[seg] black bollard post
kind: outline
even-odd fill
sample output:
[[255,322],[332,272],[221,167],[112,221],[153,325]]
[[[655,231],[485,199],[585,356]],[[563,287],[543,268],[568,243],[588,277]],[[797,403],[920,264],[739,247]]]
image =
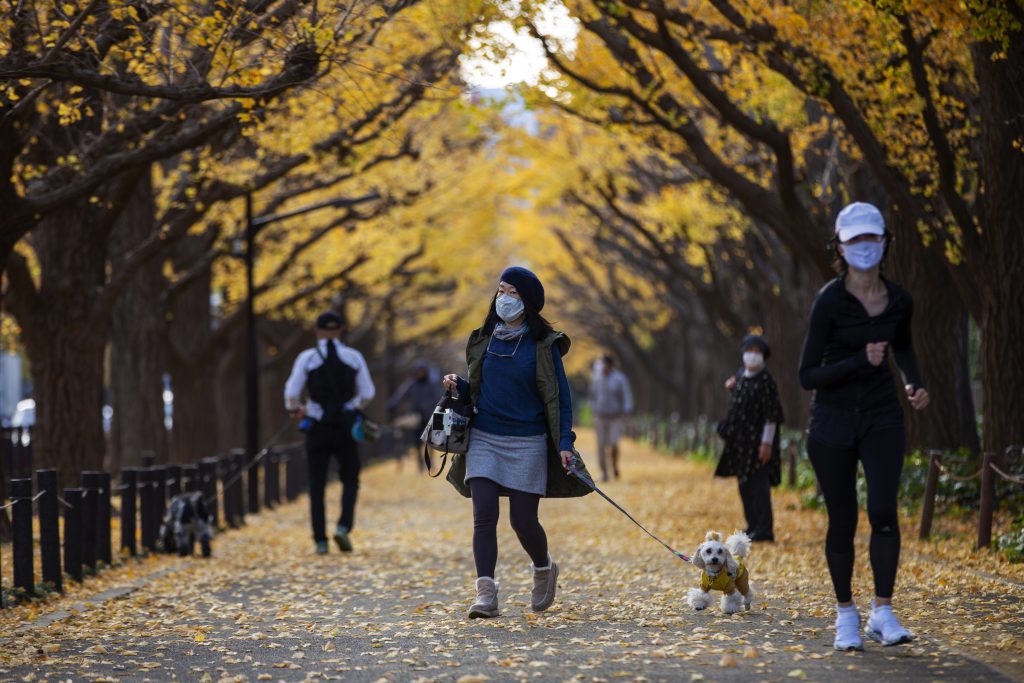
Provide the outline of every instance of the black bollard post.
[[273,450],[268,450],[265,455],[263,461],[264,475],[264,505],[268,508],[273,508],[277,502],[276,482],[277,476],[277,452]]
[[292,453],[284,453],[285,488],[285,498],[286,502],[293,502],[297,496],[297,476],[295,473],[295,459]]
[[167,468],[164,466],[158,466],[153,468],[154,474],[154,492],[153,496],[154,512],[153,522],[154,526],[153,535],[156,540],[157,548],[160,549],[159,529],[166,509],[167,501],[167,479],[168,481]]
[[14,586],[23,589],[29,596],[34,595],[34,575],[32,515],[32,480],[28,478],[10,479],[10,497],[12,501],[13,552]]
[[211,516],[211,523],[214,529],[219,528],[219,511],[220,507],[217,489],[217,466],[218,462],[217,458],[203,458],[199,464],[201,485],[200,489],[203,493],[204,498]]
[[244,449],[233,449],[231,452],[231,457],[233,473],[232,479],[234,488],[233,496],[233,500],[235,507],[234,511],[236,524],[240,526],[245,524],[245,490],[244,481],[246,478],[246,466],[247,456]]
[[142,547],[149,552],[155,552],[155,540],[153,531],[154,505],[153,468],[149,467],[139,470],[140,523]]
[[97,474],[99,487],[98,498],[97,537],[97,559],[108,566],[112,566],[111,532],[112,508],[112,478],[109,472],[102,471]]
[[237,525],[235,519],[235,508],[233,500],[232,471],[232,460],[230,456],[223,456],[219,462],[219,470],[221,482],[221,496],[223,507],[224,525],[229,528],[235,528]]
[[40,549],[43,581],[52,584],[55,590],[63,593],[60,541],[59,517],[58,482],[58,471],[51,469],[37,470],[37,487],[41,494],[38,504],[38,512],[40,535]]
[[83,577],[82,566],[82,531],[81,527],[82,513],[82,502],[83,492],[81,488],[65,488],[64,493],[64,499],[67,504],[64,510],[64,570],[72,579],[80,583]]
[[[260,483],[260,475],[261,463],[255,459],[258,454],[246,454],[243,460],[246,470],[248,512],[251,514],[258,514],[261,506]],[[264,460],[266,456],[264,453]]]
[[135,468],[123,468],[121,474],[120,501],[121,549],[126,550],[132,558],[137,555],[136,527],[139,474],[139,470]]
[[181,493],[184,489],[182,481],[182,466],[179,464],[171,464],[166,467],[167,479],[167,498],[168,500]]
[[184,482],[183,490],[190,493],[192,492],[201,491],[201,477],[198,464],[188,464],[182,466],[182,470],[181,475]]
[[98,535],[99,495],[100,485],[98,477],[99,472],[93,471],[84,471],[81,475],[82,498],[81,533],[82,542],[81,549],[83,566],[92,570],[96,569],[97,559]]

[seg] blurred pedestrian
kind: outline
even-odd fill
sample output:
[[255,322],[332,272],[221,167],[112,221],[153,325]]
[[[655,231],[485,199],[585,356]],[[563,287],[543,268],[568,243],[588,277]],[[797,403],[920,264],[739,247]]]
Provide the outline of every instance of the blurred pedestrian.
[[472,333],[467,344],[468,381],[452,373],[443,378],[444,387],[461,395],[470,394],[476,410],[471,429],[464,476],[460,478],[453,468],[448,479],[464,494],[472,498],[474,520],[473,541],[477,597],[468,614],[469,618],[498,616],[498,587],[496,582],[498,501],[501,495],[508,496],[511,525],[532,563],[532,609],[539,612],[548,608],[554,601],[559,568],[549,555],[547,536],[537,517],[540,497],[568,497],[586,495],[591,490],[566,472],[574,456],[571,399],[562,360],[570,345],[569,337],[557,331],[539,314],[544,305],[544,288],[536,275],[523,267],[510,267],[503,272],[482,327]]
[[[353,529],[360,470],[359,452],[352,430],[361,409],[374,398],[375,388],[362,353],[342,343],[343,321],[337,313],[329,310],[318,317],[315,324],[316,346],[301,352],[295,361],[284,391],[286,407],[300,423],[306,434],[306,447],[309,472],[309,492],[311,520],[317,554],[326,554],[328,549],[326,531],[324,497],[329,465],[332,458],[337,459],[342,484],[341,511],[333,538],[341,551],[350,553],[352,546],[349,535]],[[304,406],[300,400],[304,388],[308,395]]]
[[729,411],[725,419],[717,425],[717,431],[724,441],[724,448],[714,476],[737,477],[740,496],[747,524],[746,532],[752,541],[774,542],[771,488],[781,482],[780,427],[783,417],[779,393],[775,380],[765,366],[771,350],[766,340],[758,335],[748,335],[742,341],[740,347],[743,365],[738,374],[726,380],[726,388],[732,393]]
[[603,481],[609,481],[609,469],[616,480],[619,478],[619,441],[624,434],[626,417],[633,412],[633,397],[628,379],[624,373],[618,369],[613,356],[606,354],[594,364],[589,391],[590,407],[596,434],[598,455]]
[[[393,421],[399,409],[404,405],[408,411],[416,417],[415,428],[410,430],[414,452],[418,455],[422,447],[420,436],[440,397],[440,393],[435,382],[431,380],[430,364],[422,360],[418,360],[412,366],[410,375],[398,388],[387,403],[389,418]],[[421,470],[426,468],[422,458],[416,457]]]
[[921,381],[912,343],[911,326],[913,303],[910,294],[881,274],[892,239],[880,211],[871,204],[856,202],[845,207],[837,217],[832,245],[837,276],[819,291],[813,305],[799,370],[802,388],[814,391],[808,435],[807,451],[825,499],[828,516],[825,554],[837,600],[834,647],[840,650],[861,649],[860,616],[853,599],[854,543],[858,518],[857,475],[858,461],[863,467],[867,490],[867,509],[871,532],[869,548],[875,595],[865,634],[887,646],[910,641],[912,636],[893,613],[892,602],[900,554],[898,491],[907,446],[902,411],[889,359],[891,354],[902,373],[902,390],[914,410],[924,409],[931,400]]

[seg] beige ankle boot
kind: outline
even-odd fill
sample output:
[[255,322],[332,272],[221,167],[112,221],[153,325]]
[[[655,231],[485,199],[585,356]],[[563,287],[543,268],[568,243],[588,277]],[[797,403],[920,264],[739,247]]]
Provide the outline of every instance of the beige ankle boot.
[[498,584],[492,577],[479,577],[476,581],[477,596],[476,601],[469,610],[468,615],[469,618],[489,618],[499,616],[498,599]]
[[533,586],[531,598],[532,609],[537,612],[546,610],[554,601],[559,570],[557,565],[548,557],[548,566],[539,568],[531,564],[533,572]]

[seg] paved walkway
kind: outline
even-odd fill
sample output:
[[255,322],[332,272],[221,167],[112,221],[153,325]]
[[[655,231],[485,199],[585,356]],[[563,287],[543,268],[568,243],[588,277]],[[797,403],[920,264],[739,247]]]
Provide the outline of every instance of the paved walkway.
[[[820,549],[826,520],[820,512],[800,510],[794,494],[776,496],[779,543],[756,546],[748,562],[760,596],[751,612],[726,617],[716,607],[696,614],[685,605],[686,590],[697,583],[697,570],[669,555],[596,495],[577,500],[542,502],[541,512],[556,559],[563,568],[559,597],[552,610],[537,616],[529,610],[529,563],[502,519],[500,569],[502,617],[492,620],[465,620],[473,584],[470,505],[445,483],[387,463],[366,470],[353,554],[314,556],[306,525],[305,501],[251,518],[246,529],[216,539],[213,560],[190,558],[151,564],[154,577],[126,595],[83,605],[71,617],[14,633],[14,614],[0,615],[0,680],[246,681],[320,679],[361,681],[606,680],[688,681],[777,680],[1003,681],[1024,679],[1024,582],[1018,572],[950,544],[907,543],[898,597],[900,614],[920,638],[912,645],[886,649],[870,643],[864,653],[836,653],[830,648],[831,598]],[[631,444],[625,450],[624,481],[609,484],[608,492],[678,547],[690,553],[710,525],[726,532],[742,522],[734,481],[713,480],[708,466],[655,454]],[[866,607],[870,574],[862,551],[856,592]],[[64,606],[58,601],[45,605],[42,615]],[[580,442],[586,454],[589,434]]]

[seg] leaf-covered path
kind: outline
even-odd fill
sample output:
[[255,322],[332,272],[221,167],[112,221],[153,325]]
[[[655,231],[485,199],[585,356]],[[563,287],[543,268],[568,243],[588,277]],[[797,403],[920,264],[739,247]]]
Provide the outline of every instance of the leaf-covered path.
[[[655,544],[599,497],[541,503],[541,515],[562,571],[558,601],[550,611],[536,616],[529,609],[529,562],[502,519],[500,530],[501,618],[469,621],[463,617],[473,592],[470,505],[442,480],[427,480],[408,461],[401,470],[386,462],[365,471],[352,555],[314,556],[306,522],[305,500],[249,519],[247,528],[216,539],[213,559],[167,560],[166,570],[126,596],[98,603],[62,621],[14,633],[16,610],[0,617],[0,680],[304,680],[310,678],[359,681],[590,680],[832,680],[1024,680],[1024,579],[1018,569],[998,565],[953,544],[906,542],[898,598],[899,613],[919,638],[913,645],[886,649],[869,642],[865,653],[836,653],[831,648],[831,603],[827,575],[820,551],[825,515],[800,509],[795,494],[775,495],[778,544],[755,546],[748,563],[759,594],[752,611],[726,618],[716,607],[696,614],[685,605],[686,590],[697,582],[697,571]],[[708,465],[658,455],[639,445],[627,444],[623,480],[608,485],[609,493],[679,548],[690,553],[710,527],[727,532],[742,522],[734,481],[713,480]],[[864,524],[856,591],[864,611],[869,592]],[[336,488],[328,499],[337,506]]]

